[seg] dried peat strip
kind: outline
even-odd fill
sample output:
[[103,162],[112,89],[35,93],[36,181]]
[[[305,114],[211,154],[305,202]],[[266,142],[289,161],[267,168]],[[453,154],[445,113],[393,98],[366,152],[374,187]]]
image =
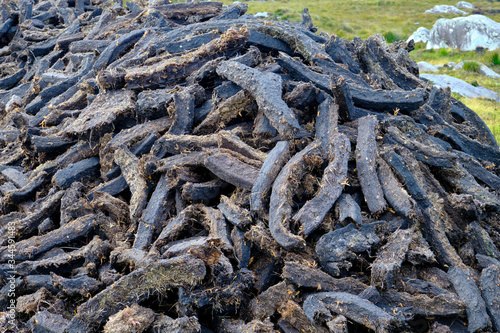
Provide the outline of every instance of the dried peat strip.
[[[456,149],[458,149],[474,157],[479,160],[484,160],[500,165],[500,150],[494,148],[488,145],[476,141],[461,133],[453,126],[446,124],[444,125],[439,125],[433,128],[429,133],[448,142]],[[423,120],[421,122],[427,125]]]
[[420,88],[408,91],[402,90],[374,90],[376,89],[350,85],[350,90],[353,102],[356,106],[370,110],[395,113],[396,110],[406,113],[417,109],[425,103],[428,96],[427,90]]
[[107,172],[113,168],[114,163],[113,156],[115,151],[121,146],[125,146],[132,150],[135,144],[148,137],[148,135],[153,134],[160,136],[159,132],[163,132],[171,126],[173,120],[169,117],[164,117],[162,118],[134,126],[128,129],[120,131],[119,133],[113,136],[113,138],[100,148],[99,153],[101,168],[101,172]]
[[186,135],[179,135],[165,134],[153,144],[151,151],[155,157],[162,158],[169,154],[178,155],[176,154],[191,153],[194,151],[200,151],[204,148],[212,148],[218,146],[218,138],[217,134],[205,135],[206,136]]
[[181,211],[174,217],[168,220],[167,225],[163,229],[160,234],[151,247],[150,254],[160,249],[167,244],[172,241],[178,238],[183,230],[189,225],[190,221],[195,215],[197,209],[196,206],[190,205]]
[[[44,197],[36,201],[31,208],[32,213],[31,213],[24,218],[19,221],[15,224],[16,230],[16,236],[20,238],[17,239],[22,239],[31,234],[35,231],[38,227],[46,218],[51,216],[55,211],[59,210],[60,206],[61,200],[65,192],[64,190],[53,193],[54,192],[50,192]],[[2,229],[3,235],[7,235],[7,225]]]
[[438,209],[433,206],[426,193],[417,181],[416,177],[422,177],[420,170],[415,169],[407,155],[408,160],[404,159],[394,151],[390,151],[383,154],[383,156],[386,161],[404,182],[407,189],[412,198],[416,201],[422,213],[421,217],[424,236],[433,248],[437,258],[441,265],[446,266],[451,266],[466,267],[456,251],[451,244],[444,231],[441,227],[441,221],[442,217]]
[[484,183],[488,186],[495,190],[500,190],[500,177],[492,173],[485,168],[481,163],[476,160],[470,155],[467,154],[460,151],[454,150],[453,153],[457,154],[460,161],[465,169],[476,178]]
[[358,128],[358,134],[356,150],[356,165],[358,177],[364,197],[369,209],[372,214],[380,214],[386,209],[387,204],[384,198],[383,191],[377,176],[376,167],[377,146],[375,142],[377,121],[374,117],[368,116],[359,119]]
[[386,245],[385,245],[378,251],[376,260],[372,263],[371,277],[371,285],[376,286],[383,290],[392,288],[395,283],[402,263],[405,259],[408,248],[412,240],[414,231],[412,227],[411,229],[402,229],[398,230],[391,235],[390,235]]
[[499,285],[500,277],[500,265],[491,265],[482,271],[480,279],[480,288],[482,296],[484,300],[494,328],[495,330],[500,331],[500,283]]
[[439,317],[464,316],[466,309],[466,304],[456,293],[449,292],[431,297],[425,294],[421,294],[411,295],[406,292],[397,292],[394,290],[390,290],[385,292],[381,293],[381,304],[384,304],[384,309],[389,312],[397,313],[406,309],[412,309],[412,313],[416,316],[431,317]]
[[232,120],[245,111],[249,110],[254,101],[245,91],[240,91],[230,97],[217,106],[217,108],[209,112],[206,118],[193,130],[193,134],[200,135],[213,133],[220,129],[225,127],[228,122]]
[[230,198],[224,195],[220,195],[220,202],[217,207],[224,215],[227,220],[235,226],[241,229],[245,229],[253,222],[249,211],[244,208],[239,206]]
[[271,36],[289,45],[291,49],[301,55],[307,62],[311,62],[314,57],[321,57],[329,60],[330,56],[325,52],[324,48],[312,38],[321,38],[314,34],[310,33],[306,30],[292,28],[284,24],[277,23],[272,25],[266,24],[256,24],[252,22],[247,24],[249,29],[255,31]]
[[382,82],[384,88],[390,90],[396,90],[398,87],[404,90],[411,90],[425,86],[424,82],[421,79],[409,72],[407,68],[403,66],[399,66],[396,62],[395,57],[390,54],[384,39],[381,35],[374,35],[363,41],[356,49],[356,54],[359,61],[364,72],[368,73],[372,73],[378,76]]
[[138,223],[139,219],[142,214],[143,210],[146,206],[149,192],[149,188],[145,178],[139,168],[139,159],[126,148],[123,146],[117,149],[114,154],[114,159],[120,168],[132,193],[132,196],[130,200],[130,218],[133,223]]
[[269,230],[261,225],[252,225],[249,231],[246,232],[244,236],[259,250],[271,257],[273,262],[279,258],[281,254],[281,250],[278,243],[273,239],[271,234]]
[[410,217],[414,214],[414,205],[412,200],[406,191],[399,182],[386,162],[381,158],[377,158],[377,175],[381,185],[384,195],[390,206],[390,207],[403,216]]
[[220,210],[209,207],[203,206],[202,205],[201,210],[204,213],[205,219],[209,233],[208,237],[212,238],[216,238],[220,239],[222,249],[227,250],[233,250],[229,229],[223,214]]
[[173,99],[175,107],[175,114],[176,116],[174,121],[167,134],[178,135],[189,134],[193,125],[194,119],[195,98],[190,92],[185,89],[179,92],[174,92]]
[[290,141],[279,141],[271,151],[270,151],[261,168],[257,179],[252,188],[250,196],[250,210],[262,214],[264,211],[264,201],[272,187],[272,185],[276,177],[282,168],[289,159],[290,155],[290,147],[291,145]]
[[15,266],[15,271],[21,276],[50,274],[51,271],[61,275],[65,274],[70,275],[72,271],[76,268],[90,264],[99,264],[103,258],[107,258],[112,249],[111,243],[101,240],[98,236],[94,236],[94,238],[86,245],[74,251],[57,255],[49,258],[32,261],[26,260],[19,263]]
[[330,139],[329,163],[324,171],[319,191],[314,198],[310,200],[293,216],[293,220],[300,222],[303,234],[308,235],[314,231],[322,222],[328,212],[342,193],[343,189],[343,184],[347,178],[348,168],[348,162],[351,150],[350,142],[344,134],[340,133],[334,133]]
[[455,266],[448,269],[448,276],[454,287],[457,293],[467,304],[467,308],[468,328],[469,332],[475,332],[479,330],[488,330],[491,326],[491,321],[490,321],[486,311],[486,305],[476,284],[474,278],[470,272],[463,270]]
[[280,52],[279,56],[276,60],[278,64],[286,70],[291,76],[297,80],[307,82],[311,82],[319,88],[329,93],[331,92],[330,83],[330,78],[326,75],[317,73],[310,70],[306,65],[299,61],[295,60],[286,53]]
[[305,300],[303,306],[304,309],[308,308],[310,303],[314,303],[318,301],[324,304],[325,307],[331,311],[344,316],[351,320],[380,333],[400,332],[404,330],[405,323],[399,319],[389,314],[369,301],[352,294],[341,292],[323,292],[309,295]]
[[291,138],[300,129],[300,125],[293,112],[282,99],[282,78],[273,73],[263,73],[257,70],[234,61],[222,61],[217,68],[217,73],[221,76],[228,79],[248,91],[255,99],[260,110],[262,110],[270,122],[272,126],[276,128],[281,135],[286,138]]
[[285,262],[282,272],[281,277],[288,282],[293,284],[300,288],[311,288],[320,291],[325,291],[346,292],[351,294],[358,295],[369,287],[367,285],[352,277],[339,278],[335,278],[319,269],[294,262]]
[[201,162],[199,162],[199,158],[202,156],[203,152],[199,151],[194,151],[196,152],[182,154],[184,153],[177,154],[163,159],[158,160],[155,164],[156,164],[156,172],[161,173],[169,172],[173,169],[176,169],[177,167],[201,165]]
[[347,66],[350,72],[357,74],[361,73],[361,69],[359,63],[352,52],[347,49],[347,44],[351,42],[332,34],[329,39],[325,45],[325,50],[336,63],[343,64]]
[[251,243],[245,237],[245,232],[240,229],[241,228],[235,227],[231,232],[231,240],[233,245],[234,253],[238,262],[238,266],[241,270],[241,268],[248,268],[251,258],[252,252],[251,247]]
[[136,236],[133,246],[133,248],[139,249],[147,251],[151,244],[154,233],[158,233],[162,223],[166,218],[173,202],[172,198],[173,196],[173,192],[169,185],[169,183],[166,175],[162,174],[143,213],[137,229]]
[[100,325],[104,324],[109,317],[126,307],[146,299],[151,293],[156,292],[162,293],[171,288],[186,287],[194,287],[206,276],[206,268],[204,262],[190,255],[186,255],[164,260],[160,260],[149,265],[143,268],[138,269],[125,276],[78,307],[78,311],[65,329],[65,333],[80,333],[96,332]]
[[[386,129],[386,133],[384,137],[384,142],[399,145],[408,148],[412,153],[416,159],[424,163],[432,166],[449,168],[454,166],[453,161],[456,157],[455,155],[443,149],[443,147],[437,145],[431,146],[422,143],[418,140],[424,141],[425,139],[420,138],[412,133],[402,133],[400,129],[393,126],[391,126]],[[418,138],[413,139],[414,135]]]
[[292,285],[288,285],[284,280],[270,287],[252,300],[249,305],[249,314],[251,318],[256,319],[263,319],[272,316],[277,310],[281,303],[292,299],[295,291]]
[[284,248],[288,250],[299,247],[305,247],[305,240],[300,236],[294,234],[290,231],[289,227],[292,211],[292,197],[300,180],[306,171],[307,166],[306,159],[310,158],[315,155],[321,156],[320,141],[314,141],[298,153],[293,156],[281,170],[275,180],[273,186],[270,200],[269,221],[269,228],[274,239]]
[[198,20],[205,20],[209,18],[213,17],[220,13],[223,7],[223,2],[213,2],[205,1],[203,2],[180,3],[176,3],[162,4],[165,2],[160,2],[160,4],[152,4],[151,8],[161,12],[162,16],[168,19],[183,20],[187,19],[188,20],[194,22]]
[[135,102],[135,93],[129,90],[120,90],[107,92],[103,94],[99,94],[90,105],[86,107],[75,121],[68,123],[63,131],[69,135],[80,136],[84,133],[90,132],[90,135],[99,135],[100,133],[109,131],[115,122],[134,116]]
[[0,248],[0,262],[4,262],[10,259],[19,261],[32,259],[37,256],[55,247],[60,246],[89,235],[97,225],[98,215],[90,214],[76,219],[69,223],[42,236],[34,236],[28,239],[16,243],[17,251],[14,252],[13,258],[11,257],[6,247]]
[[13,190],[8,192],[5,196],[6,202],[20,203],[29,199],[35,196],[36,192],[47,182],[50,175],[46,172],[41,172],[34,177],[32,177],[26,185],[18,189]]
[[267,154],[261,151],[250,146],[241,140],[237,135],[230,131],[219,131],[217,138],[219,148],[225,148],[240,154],[249,159],[254,160],[260,165],[266,160]]
[[154,64],[150,66],[143,66],[130,69],[124,74],[110,75],[110,82],[103,82],[104,87],[121,87],[124,83],[126,89],[146,89],[163,88],[178,83],[182,81],[193,72],[197,70],[209,61],[224,56],[228,56],[235,53],[244,46],[249,36],[249,32],[244,28],[237,30],[230,29],[219,38],[193,51],[182,56],[167,59]]
[[149,33],[147,29],[139,29],[125,34],[109,45],[101,54],[97,60],[93,63],[93,69],[97,71],[101,70],[105,68],[111,63],[115,61],[122,53],[132,46],[138,41],[142,38],[145,33]]
[[326,333],[330,331],[321,326],[317,326],[310,322],[301,306],[296,302],[292,300],[287,300],[289,301],[282,302],[277,311],[281,314],[281,318],[278,323],[279,327],[284,329],[286,328],[290,330],[295,332],[316,333]]
[[469,237],[469,241],[473,246],[476,253],[489,256],[495,258],[500,259],[500,252],[486,230],[481,227],[478,222],[472,222],[467,226],[466,231]]
[[499,196],[490,192],[485,188],[478,184],[474,178],[463,166],[456,162],[455,162],[452,168],[439,168],[438,173],[449,186],[459,193],[464,193],[472,195],[473,198],[489,209],[500,210],[500,200]]
[[189,201],[195,201],[206,200],[204,201],[212,200],[218,198],[222,189],[228,185],[227,183],[219,179],[210,180],[210,181],[199,183],[187,182],[182,186],[182,190],[181,199]]
[[223,149],[209,151],[203,161],[204,166],[221,179],[237,187],[249,190],[253,188],[255,181],[258,177],[259,172],[259,168],[254,165],[248,163],[250,159],[240,158],[237,157],[238,153],[234,153],[227,152]]
[[[323,102],[319,105],[315,125],[315,136],[321,143],[321,149],[322,149],[324,158],[331,159],[333,158],[333,153],[336,152],[335,145],[342,144],[342,141],[336,142],[340,137],[338,135],[338,120],[339,116],[338,111],[338,106],[330,96],[324,93],[325,98]],[[350,145],[349,147],[348,146],[350,152]]]
[[353,221],[358,224],[362,224],[363,220],[361,212],[361,209],[356,201],[352,197],[352,196],[346,193],[342,193],[337,200],[334,208],[336,217],[343,225],[347,225],[349,222]]
[[82,182],[89,181],[98,177],[99,171],[99,158],[93,157],[94,158],[85,159],[75,163],[71,164],[65,168],[57,171],[53,177],[52,182],[57,186],[62,189],[66,189],[71,186],[75,182]]

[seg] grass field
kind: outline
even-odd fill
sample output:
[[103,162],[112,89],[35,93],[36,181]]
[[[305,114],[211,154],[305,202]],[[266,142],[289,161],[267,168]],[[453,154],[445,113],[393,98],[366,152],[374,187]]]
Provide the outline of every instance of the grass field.
[[[296,22],[301,21],[301,15],[303,8],[308,7],[313,22],[319,31],[337,35],[347,39],[351,39],[356,36],[364,39],[376,33],[381,34],[390,42],[407,38],[420,26],[431,29],[435,21],[440,18],[452,18],[458,16],[450,14],[444,15],[424,14],[425,10],[430,9],[436,4],[455,5],[458,1],[443,0],[437,1],[415,1],[395,0],[391,1],[375,0],[279,0],[277,1],[254,1],[246,2],[249,6],[248,13],[268,12],[272,19]],[[437,50],[426,50],[421,45],[409,55],[418,62],[424,60],[434,64],[443,64],[452,61],[457,63],[464,60],[482,62],[500,74],[500,50],[478,54],[474,52],[460,52],[456,50],[445,49]],[[462,102],[474,110],[485,120],[500,143],[500,105],[489,100],[460,98]],[[437,74],[445,74],[457,77],[469,83],[479,85],[500,93],[500,80],[488,79],[473,70],[477,66],[472,65],[466,70],[454,71],[443,69]],[[476,6],[476,10],[500,23],[500,13],[491,12],[500,9],[500,3],[496,1],[485,1],[470,1]],[[225,4],[232,4],[234,1],[224,1]]]

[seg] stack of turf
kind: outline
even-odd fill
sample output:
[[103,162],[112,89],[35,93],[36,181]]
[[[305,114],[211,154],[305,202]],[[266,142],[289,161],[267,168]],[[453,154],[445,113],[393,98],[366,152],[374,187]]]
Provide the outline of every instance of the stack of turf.
[[475,113],[450,96],[450,91],[435,89],[419,78],[417,65],[407,56],[413,45],[402,43],[387,45],[380,35],[351,41],[316,33],[306,10],[302,24],[262,21],[245,14],[246,4],[224,6],[217,2],[168,3],[160,1],[143,8],[129,1],[126,8],[78,0],[2,2],[0,14],[0,194],[0,284],[1,331],[28,332],[401,332],[500,331],[500,199],[500,149],[490,131]]

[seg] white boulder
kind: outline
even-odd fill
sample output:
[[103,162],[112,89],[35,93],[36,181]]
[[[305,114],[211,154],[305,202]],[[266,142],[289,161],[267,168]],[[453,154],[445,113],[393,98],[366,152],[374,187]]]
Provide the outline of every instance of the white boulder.
[[469,9],[474,9],[475,7],[474,5],[468,2],[464,1],[459,1],[456,5],[456,7],[460,8]]
[[459,9],[454,6],[446,5],[436,5],[431,9],[426,11],[423,13],[438,14],[459,14],[464,15],[467,13],[466,12]]
[[500,23],[482,15],[469,15],[471,16],[448,19],[440,19],[436,21],[429,34],[429,41],[427,45],[427,49],[444,48],[450,47],[466,51],[475,50],[477,47],[481,47],[492,50],[500,48]]
[[438,66],[436,66],[424,61],[421,61],[417,63],[419,70],[420,73],[425,72],[437,72],[438,70]]
[[409,42],[413,39],[415,43],[423,42],[421,43],[427,43],[429,39],[430,30],[424,27],[419,27],[407,40],[407,42]]
[[500,74],[496,73],[496,72],[485,65],[483,64],[481,64],[480,68],[479,73],[488,77],[496,79],[500,79]]
[[451,91],[458,94],[468,98],[475,98],[482,97],[490,99],[500,103],[500,96],[495,92],[483,87],[476,87],[460,79],[445,75],[424,74],[420,74],[420,77],[426,79],[430,81],[435,85],[440,88],[450,87]]

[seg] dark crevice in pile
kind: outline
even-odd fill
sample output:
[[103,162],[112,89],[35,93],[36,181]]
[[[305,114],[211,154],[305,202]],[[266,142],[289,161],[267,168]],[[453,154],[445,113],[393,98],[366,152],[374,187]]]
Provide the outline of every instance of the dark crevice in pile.
[[301,24],[262,21],[245,14],[247,4],[223,5],[217,2],[169,3],[161,0],[147,4],[128,2],[126,8],[88,0],[23,1],[0,4],[0,265],[2,310],[15,302],[15,310],[0,313],[1,332],[287,332],[496,332],[500,330],[500,198],[500,148],[488,128],[472,110],[450,96],[450,90],[431,87],[419,77],[418,68],[408,55],[414,45],[400,42],[388,46],[380,35],[351,41],[316,32],[306,9]]

